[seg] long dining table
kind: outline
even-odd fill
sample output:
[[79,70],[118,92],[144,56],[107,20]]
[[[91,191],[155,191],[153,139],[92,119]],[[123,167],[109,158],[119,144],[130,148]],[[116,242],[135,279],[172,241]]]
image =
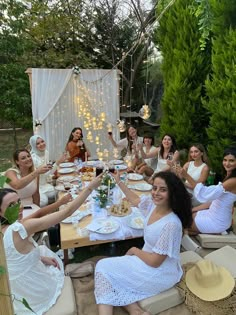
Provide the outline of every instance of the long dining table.
[[[137,208],[130,206],[129,212],[125,215],[113,215],[110,213],[108,208],[100,208],[97,204],[95,200],[96,191],[94,191],[77,211],[78,215],[70,217],[60,223],[60,245],[64,252],[64,264],[68,264],[68,249],[95,245],[129,239],[141,237],[143,236],[143,229],[141,228],[136,229],[129,226],[127,228],[126,219],[130,219],[132,215],[135,216],[139,216],[140,214]],[[147,189],[148,185],[145,181],[135,174],[131,175],[127,174],[129,179],[125,180],[129,188],[135,191],[138,195],[145,194],[150,194],[150,189]],[[114,221],[120,225],[119,230],[113,233],[98,233],[98,231],[92,229],[93,225],[97,223],[97,220],[110,220]],[[59,179],[63,184],[63,178],[67,178],[70,177],[72,187],[71,191],[78,188],[78,173],[76,172],[69,174],[62,174]],[[59,189],[58,194],[58,198],[60,198],[67,192]],[[111,195],[119,190],[117,184],[111,191]],[[82,181],[82,189],[85,188],[88,183],[87,181]],[[71,194],[76,198],[76,194]],[[83,178],[87,179],[85,174]],[[144,191],[141,187],[145,187]],[[121,199],[124,197],[124,194]]]

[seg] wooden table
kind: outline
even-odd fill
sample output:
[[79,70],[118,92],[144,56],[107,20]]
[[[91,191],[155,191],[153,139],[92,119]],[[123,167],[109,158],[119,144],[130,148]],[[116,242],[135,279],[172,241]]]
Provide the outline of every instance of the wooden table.
[[[92,215],[90,215],[85,217],[80,221],[79,220],[78,226],[75,228],[73,224],[61,223],[60,226],[60,233],[61,247],[64,251],[64,264],[66,265],[68,262],[68,249],[71,248],[75,248],[87,246],[95,245],[117,241],[119,241],[119,239],[100,240],[92,241],[89,239],[89,235],[87,236],[82,236],[78,235],[77,231],[77,227],[82,229],[86,227],[87,225],[91,223],[92,219]],[[147,183],[143,180],[139,180],[141,181],[128,181],[128,185],[132,185],[140,183]],[[151,191],[145,192],[140,192],[135,190],[135,191],[138,195],[145,194],[149,194],[150,192]],[[80,208],[81,211],[85,210],[87,205],[83,204]],[[130,239],[133,237],[130,237],[126,239]],[[59,197],[60,199],[60,195],[59,193]]]

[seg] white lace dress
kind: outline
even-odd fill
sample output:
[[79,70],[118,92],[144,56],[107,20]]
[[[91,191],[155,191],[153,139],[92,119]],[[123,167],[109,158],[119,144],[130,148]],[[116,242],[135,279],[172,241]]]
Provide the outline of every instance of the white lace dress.
[[203,183],[198,183],[194,190],[194,196],[202,203],[213,201],[212,202],[209,209],[198,211],[194,220],[196,225],[198,229],[201,233],[221,233],[227,230],[231,226],[232,222],[232,209],[233,205],[236,200],[236,194],[225,190],[221,183],[207,187],[202,184]]
[[95,295],[97,304],[104,304],[116,306],[122,306],[130,304],[155,295],[172,287],[181,279],[182,273],[182,269],[180,263],[180,247],[182,236],[182,225],[178,217],[173,212],[165,216],[152,224],[147,225],[150,216],[155,207],[150,196],[142,196],[139,208],[145,210],[146,217],[144,227],[144,237],[145,243],[143,249],[144,251],[167,255],[163,263],[158,267],[152,267],[148,265],[136,256],[130,256],[126,255],[121,257],[106,258],[99,261],[96,267],[95,274]]
[[[32,251],[27,254],[22,254],[17,251],[14,245],[13,238],[13,232],[15,231],[19,233],[22,239],[28,238],[27,232],[22,224],[17,221],[6,229],[3,240],[5,249],[10,282],[11,292],[16,298],[13,300],[14,310],[17,315],[32,315],[33,313],[25,307],[22,303],[17,301],[16,299],[20,300],[25,297],[26,300],[37,315],[42,315],[54,305],[61,292],[64,282],[64,270],[62,262],[59,257],[45,246],[39,246],[30,236],[29,239],[35,247]],[[55,258],[59,263],[61,269],[56,268],[53,266],[47,266],[40,261],[40,256],[49,256]]]

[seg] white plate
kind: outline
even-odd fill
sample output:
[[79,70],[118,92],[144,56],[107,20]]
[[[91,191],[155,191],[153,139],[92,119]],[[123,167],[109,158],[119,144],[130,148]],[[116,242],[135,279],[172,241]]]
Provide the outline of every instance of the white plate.
[[144,220],[142,216],[130,216],[127,220],[127,225],[131,227],[132,228],[136,229],[140,229],[140,230],[144,228]]
[[60,182],[69,182],[67,181],[71,182],[76,181],[79,179],[77,177],[71,176],[64,176],[62,177],[61,177],[57,180]]
[[72,223],[79,220],[80,215],[81,211],[77,210],[72,214],[72,215],[68,217],[61,221],[63,223]]
[[58,173],[62,174],[66,174],[74,172],[74,169],[72,168],[63,168],[59,170],[58,169]]
[[152,189],[152,185],[151,185],[147,183],[138,183],[140,184],[136,184],[134,189],[138,190],[139,191],[151,191]]
[[71,162],[67,162],[65,163],[61,163],[60,162],[59,167],[66,168],[74,167],[75,165],[75,164]]
[[121,160],[112,160],[111,163],[113,163],[115,165],[123,164],[123,161]]
[[142,180],[143,179],[143,175],[134,173],[129,173],[127,176],[128,179],[131,180],[135,180],[133,181],[138,180]]
[[64,191],[66,191],[63,185],[57,185],[56,187],[55,185],[55,190],[60,191],[66,192]]
[[115,165],[115,169],[118,170],[123,170],[127,169],[127,166],[125,164],[121,164],[119,165]]
[[76,223],[84,217],[91,214],[91,210],[79,211],[81,210],[77,210],[69,217],[68,217],[60,222],[68,224],[71,223]]
[[101,234],[109,234],[115,232],[119,227],[120,226],[119,223],[111,219],[98,219],[96,223],[100,225],[100,227],[95,231],[94,232]]

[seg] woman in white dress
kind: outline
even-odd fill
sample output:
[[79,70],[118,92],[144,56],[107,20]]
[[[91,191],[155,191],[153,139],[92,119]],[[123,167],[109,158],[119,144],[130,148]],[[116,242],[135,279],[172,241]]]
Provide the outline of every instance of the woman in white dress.
[[[52,164],[51,162],[50,164],[49,154],[48,150],[46,148],[46,143],[44,139],[40,136],[39,135],[35,135],[30,138],[29,142],[31,147],[31,151],[30,151],[32,159],[33,159],[34,167],[37,169],[43,165]],[[48,203],[49,199],[55,199],[55,190],[53,186],[49,182],[48,184],[47,180],[50,174],[51,175],[56,171],[57,167],[60,163],[65,161],[66,157],[67,156],[63,155],[58,160],[47,173],[41,174],[39,177],[39,185],[40,203],[40,207],[46,206]]]
[[[207,155],[203,145],[199,144],[194,144],[190,147],[188,157],[188,162],[184,164],[184,166],[183,167],[192,178],[195,182],[205,184],[209,174],[209,168],[208,164],[209,164]],[[193,195],[193,188],[191,184],[187,181],[185,181],[185,185],[189,193],[191,194],[192,198],[192,206],[196,206],[200,204]]]
[[[144,174],[146,177],[150,177],[154,172],[157,166],[157,157],[153,157],[153,158],[142,159],[144,160],[136,167],[135,171],[140,174]],[[154,137],[150,135],[145,135],[143,139],[144,146],[143,147],[143,151],[147,154],[156,150],[156,147],[154,145]]]
[[131,169],[134,169],[139,161],[140,157],[136,154],[136,150],[137,146],[143,143],[143,137],[138,136],[138,132],[136,127],[131,125],[127,128],[126,135],[126,137],[118,141],[115,141],[112,134],[108,133],[108,138],[111,142],[113,146],[121,151],[121,150],[126,149],[127,153],[126,154],[128,165]]
[[132,204],[139,207],[145,216],[144,227],[144,237],[145,243],[142,249],[134,247],[128,250],[125,256],[120,257],[106,258],[99,261],[96,267],[95,274],[95,292],[96,302],[98,305],[99,315],[113,315],[113,306],[125,306],[126,310],[131,314],[149,314],[140,308],[138,301],[153,296],[174,286],[180,279],[182,275],[182,270],[180,262],[180,250],[183,228],[189,227],[192,223],[191,210],[191,201],[188,193],[181,180],[173,172],[160,172],[154,176],[154,184],[152,189],[151,196],[144,195],[140,197],[133,192],[121,181],[118,174],[113,174],[116,180],[118,185]]
[[151,152],[147,153],[145,153],[142,146],[139,146],[139,147],[141,154],[144,159],[157,157],[156,158],[158,159],[156,168],[154,171],[153,175],[149,178],[149,182],[152,183],[153,182],[153,178],[155,174],[161,171],[169,171],[175,162],[179,160],[179,152],[178,152],[176,143],[175,139],[172,135],[168,134],[165,134],[162,138],[161,142],[161,146],[156,148],[156,149]]
[[11,293],[14,297],[13,302],[14,310],[17,315],[29,315],[34,314],[21,302],[24,297],[36,315],[44,315],[56,302],[61,293],[64,283],[64,272],[62,262],[59,257],[45,246],[40,246],[30,237],[36,232],[47,229],[51,226],[56,224],[73,214],[74,211],[79,208],[93,190],[99,186],[101,182],[101,177],[97,177],[94,181],[89,184],[80,194],[80,195],[65,207],[59,211],[52,213],[52,209],[66,203],[72,200],[70,193],[55,203],[39,210],[26,218],[10,224],[7,214],[8,210],[20,210],[20,202],[18,194],[14,191],[10,189],[0,189],[0,218],[4,235],[3,239],[8,269],[8,274],[10,282]]
[[222,184],[220,181],[218,185],[212,185],[208,187],[205,186],[201,183],[197,183],[183,168],[179,168],[180,175],[186,179],[194,189],[194,197],[202,204],[192,209],[194,221],[190,230],[193,234],[202,233],[221,233],[226,231],[232,224],[232,213],[233,205],[236,200],[236,147],[230,147],[224,151],[222,163],[226,174]]
[[30,206],[33,211],[38,209],[40,204],[39,185],[39,176],[48,172],[52,167],[48,165],[43,165],[36,169],[34,167],[32,158],[29,151],[26,149],[21,149],[15,151],[13,155],[13,159],[15,166],[9,169],[5,172],[5,176],[9,178],[11,181],[3,186],[12,188],[17,191],[18,195],[21,200],[22,205],[28,207]]

